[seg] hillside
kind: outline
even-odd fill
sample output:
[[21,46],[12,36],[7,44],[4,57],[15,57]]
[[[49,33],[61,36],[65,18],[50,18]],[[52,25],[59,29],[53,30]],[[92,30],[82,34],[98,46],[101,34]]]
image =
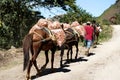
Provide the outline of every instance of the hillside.
[[[112,5],[106,10],[105,10],[101,16],[100,15],[99,20],[105,20],[110,21],[111,17],[113,22],[114,21],[115,23],[116,18],[119,18],[115,15],[118,14],[116,15],[120,15],[120,0],[116,0],[116,3]],[[114,18],[114,19],[113,20],[113,18]]]

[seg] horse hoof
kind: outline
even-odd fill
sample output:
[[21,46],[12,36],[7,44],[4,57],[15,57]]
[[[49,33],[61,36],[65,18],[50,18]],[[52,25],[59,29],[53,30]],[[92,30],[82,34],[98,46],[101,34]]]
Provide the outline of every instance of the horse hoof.
[[37,78],[38,77],[42,75],[42,73],[40,72],[38,73],[37,73],[35,77]]
[[77,59],[77,56],[75,56],[75,59]]
[[74,58],[77,59],[77,57]]
[[26,78],[26,80],[29,80],[30,78],[31,77],[27,75]]
[[45,66],[41,67],[41,69],[39,71],[39,73],[43,72],[45,70]]
[[38,74],[40,71],[40,69],[38,69],[37,72]]
[[73,59],[70,59],[71,62],[73,62]]
[[94,47],[93,45],[93,48],[97,48],[96,44]]
[[55,72],[55,69],[53,67],[51,70],[51,73]]
[[66,60],[66,63],[69,64],[70,62],[70,60]]
[[60,68],[63,68],[65,66],[61,65],[60,64]]

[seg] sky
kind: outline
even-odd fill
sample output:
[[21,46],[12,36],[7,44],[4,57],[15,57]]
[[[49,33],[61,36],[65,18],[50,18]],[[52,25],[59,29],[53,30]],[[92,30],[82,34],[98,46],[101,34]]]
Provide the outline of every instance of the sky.
[[[85,12],[88,12],[94,16],[94,17],[98,17],[99,16],[108,8],[117,1],[115,0],[76,0],[76,4],[81,8],[85,10],[87,11]],[[36,10],[40,11],[42,15],[43,15],[47,18],[50,18],[56,15],[65,14],[65,11],[60,8],[56,7],[54,8],[53,8],[49,10],[45,8],[37,8]]]
[[101,14],[113,4],[117,1],[115,0],[77,0],[76,3],[76,4],[91,14],[96,17],[100,16]]

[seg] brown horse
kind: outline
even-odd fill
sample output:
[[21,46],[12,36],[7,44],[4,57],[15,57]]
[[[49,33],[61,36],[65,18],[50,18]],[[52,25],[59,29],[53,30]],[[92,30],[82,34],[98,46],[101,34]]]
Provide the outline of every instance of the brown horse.
[[99,36],[99,35],[102,30],[100,26],[101,25],[96,24],[94,26],[93,24],[94,30],[94,37],[93,37],[94,39],[94,43],[92,44],[97,45],[98,44]]
[[[53,69],[54,57],[54,56],[56,49],[56,40],[52,39],[51,37],[52,33],[48,30],[49,29],[44,27],[40,29],[36,29],[34,32],[34,33],[27,34],[24,38],[23,40],[23,44],[24,60],[23,69],[24,71],[27,67],[27,76],[26,74],[27,80],[29,80],[30,76],[30,71],[33,64],[34,64],[35,67],[38,73],[45,69],[49,61],[48,55],[48,51],[51,50],[52,54],[51,63],[51,69]],[[38,55],[42,49],[44,52],[45,50],[46,62],[41,68],[41,69],[38,68],[36,60],[38,56]],[[31,59],[30,60],[29,54],[29,50],[30,50],[32,55]],[[36,37],[35,39],[33,38]]]
[[[66,36],[65,42],[64,42],[60,48],[61,49],[61,53],[60,56],[61,56],[60,65],[61,67],[63,67],[62,61],[63,61],[64,50],[67,47],[68,50],[67,52],[67,60],[69,60],[69,52],[70,52],[70,56],[71,56],[70,60],[72,61],[72,54],[73,54],[72,48],[75,45],[76,48],[76,55],[75,55],[75,59],[77,59],[77,56],[78,56],[78,51],[79,51],[78,44],[79,43],[79,38],[78,35],[76,34],[73,29],[69,28],[65,30],[63,29],[63,25],[62,25],[62,28],[64,31]],[[70,52],[71,51],[71,52]]]

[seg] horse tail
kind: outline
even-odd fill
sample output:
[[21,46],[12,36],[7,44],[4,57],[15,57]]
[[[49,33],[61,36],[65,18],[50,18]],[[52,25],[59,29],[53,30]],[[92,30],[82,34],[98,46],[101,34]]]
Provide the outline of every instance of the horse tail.
[[29,49],[31,49],[32,43],[33,34],[28,34],[24,37],[23,42],[23,49],[24,59],[23,68],[23,72],[25,70],[29,62]]

